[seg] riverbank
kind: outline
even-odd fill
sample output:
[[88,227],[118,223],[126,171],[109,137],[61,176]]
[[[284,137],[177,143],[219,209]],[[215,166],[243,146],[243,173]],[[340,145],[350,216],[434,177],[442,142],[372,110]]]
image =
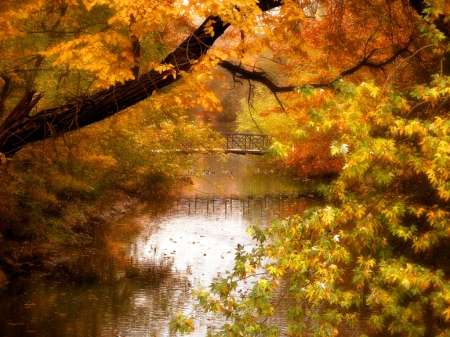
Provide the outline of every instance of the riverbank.
[[151,205],[144,210],[141,202],[117,220],[108,221],[95,227],[97,232],[89,245],[63,246],[64,252],[59,258],[70,257],[50,270],[41,266],[24,282],[16,282],[0,295],[3,306],[0,310],[0,336],[14,337],[31,330],[39,337],[54,333],[61,337],[72,336],[75,330],[79,337],[122,335],[133,337],[145,335],[170,335],[169,323],[175,312],[181,311],[197,315],[195,336],[204,336],[208,328],[221,325],[214,318],[195,311],[196,300],[190,295],[193,289],[208,287],[218,275],[224,275],[233,265],[237,247],[252,248],[252,239],[246,232],[250,225],[267,226],[275,216],[283,217],[303,212],[313,198],[309,197],[315,186],[313,182],[300,179],[291,179],[287,175],[271,172],[272,168],[247,156],[233,156],[225,163],[206,156],[199,167],[206,168],[210,173],[202,177],[192,176],[192,184],[162,205]]
[[109,206],[105,205],[99,205],[98,208],[90,213],[79,213],[75,216],[65,215],[62,220],[73,233],[84,238],[84,240],[75,244],[71,244],[60,242],[42,242],[31,240],[19,240],[11,238],[0,237],[0,290],[6,288],[9,282],[20,278],[29,276],[32,272],[43,272],[50,273],[56,267],[60,268],[71,259],[69,252],[73,247],[88,247],[93,239],[101,229],[111,223],[119,221],[127,215],[131,213],[135,214],[142,205],[142,200],[128,196],[122,195],[120,200]]

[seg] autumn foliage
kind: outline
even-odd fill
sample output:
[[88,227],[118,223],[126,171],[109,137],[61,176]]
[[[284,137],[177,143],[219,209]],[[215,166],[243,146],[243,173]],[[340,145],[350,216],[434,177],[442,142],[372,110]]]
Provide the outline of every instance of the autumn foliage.
[[[205,311],[224,315],[228,321],[215,332],[222,336],[278,335],[281,328],[267,321],[279,310],[277,303],[288,297],[285,328],[291,336],[336,336],[345,332],[357,336],[446,336],[450,334],[450,278],[448,246],[450,239],[450,122],[449,3],[441,0],[295,1],[146,1],[92,0],[60,2],[23,0],[1,4],[0,133],[3,222],[12,234],[48,237],[49,231],[62,228],[61,215],[72,210],[72,201],[87,202],[113,189],[152,196],[161,182],[173,182],[184,165],[176,156],[161,155],[160,149],[169,150],[185,142],[201,146],[211,139],[207,131],[187,122],[183,110],[199,105],[210,111],[221,110],[220,102],[206,84],[219,65],[230,74],[235,84],[247,90],[246,99],[242,99],[238,118],[239,130],[268,133],[273,142],[269,152],[301,175],[337,174],[336,178],[319,189],[326,205],[287,219],[278,219],[267,229],[250,229],[258,245],[251,251],[238,247],[235,266],[229,275],[196,294]],[[108,124],[96,124],[144,100],[147,108]],[[196,326],[188,316],[178,313],[172,326],[180,332],[190,332]],[[17,209],[27,210],[23,217]]]

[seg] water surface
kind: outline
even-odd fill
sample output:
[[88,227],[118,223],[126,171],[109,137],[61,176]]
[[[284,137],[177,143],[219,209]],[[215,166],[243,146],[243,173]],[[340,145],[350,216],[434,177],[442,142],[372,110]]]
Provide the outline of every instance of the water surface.
[[209,157],[199,157],[199,169],[185,174],[191,176],[193,184],[180,195],[172,200],[168,210],[153,209],[143,214],[129,216],[125,219],[110,225],[104,237],[91,247],[72,252],[74,264],[59,272],[72,277],[62,277],[56,282],[43,273],[34,275],[30,282],[24,282],[22,287],[15,285],[0,295],[0,336],[78,336],[170,336],[169,323],[175,312],[181,311],[196,318],[196,329],[192,336],[204,336],[207,328],[221,323],[213,317],[204,315],[195,308],[195,300],[191,297],[192,289],[207,288],[214,279],[232,268],[237,244],[250,248],[254,244],[246,232],[249,225],[265,226],[276,216],[284,217],[304,210],[309,200],[303,196],[313,190],[314,184],[276,174],[272,169],[264,164],[255,162],[248,156],[229,155],[229,162],[224,163]]

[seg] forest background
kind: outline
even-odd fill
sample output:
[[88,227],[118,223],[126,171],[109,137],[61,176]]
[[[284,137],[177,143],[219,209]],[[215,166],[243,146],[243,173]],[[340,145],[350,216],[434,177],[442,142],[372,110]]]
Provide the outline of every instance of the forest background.
[[[90,226],[96,221],[77,221],[92,215],[102,206],[130,195],[157,200],[182,182],[183,171],[191,165],[186,158],[154,150],[178,148],[182,143],[205,148],[217,137],[206,127],[190,122],[185,111],[195,108],[218,113],[223,110],[219,97],[230,88],[212,88],[211,79],[231,77],[233,81],[222,80],[225,86],[244,85],[247,93],[238,112],[240,130],[268,133],[273,140],[272,153],[301,175],[332,175],[334,181],[318,190],[329,204],[289,219],[277,221],[267,230],[251,229],[260,246],[251,252],[238,251],[235,269],[228,277],[213,285],[210,291],[197,294],[204,309],[225,315],[232,322],[221,327],[224,335],[275,335],[279,329],[265,322],[277,310],[277,300],[290,295],[293,305],[287,312],[290,335],[337,335],[341,329],[352,329],[354,335],[447,336],[450,316],[449,239],[450,92],[449,25],[450,4],[444,0],[290,1],[158,1],[82,0],[0,2],[0,236],[2,257],[39,242],[88,243]],[[236,295],[239,282],[255,275],[260,275],[247,294]],[[181,331],[192,330],[192,320],[179,313],[173,327]],[[3,267],[11,262],[3,259]]]

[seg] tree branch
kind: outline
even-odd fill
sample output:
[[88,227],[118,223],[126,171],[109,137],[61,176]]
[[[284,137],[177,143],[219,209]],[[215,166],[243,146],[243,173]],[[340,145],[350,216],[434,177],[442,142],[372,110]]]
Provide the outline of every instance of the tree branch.
[[0,73],[0,77],[4,82],[2,89],[0,93],[0,120],[3,118],[5,109],[5,102],[10,93],[11,81],[10,77]]
[[249,80],[253,81],[258,82],[265,85],[271,92],[276,93],[288,92],[295,91],[299,86],[278,86],[267,76],[265,72],[261,71],[256,71],[248,70],[232,63],[228,61],[223,61],[219,63],[221,67],[229,71],[235,78]]
[[362,68],[365,67],[383,69],[383,67],[391,63],[404,53],[409,51],[408,49],[413,40],[412,37],[404,48],[400,49],[385,61],[378,63],[374,63],[369,61],[377,50],[377,49],[372,50],[367,56],[355,66],[342,72],[334,79],[328,83],[318,84],[305,84],[286,86],[279,86],[270,79],[264,71],[251,71],[234,64],[228,61],[223,61],[219,63],[221,67],[229,71],[235,78],[249,80],[261,83],[267,87],[273,94],[296,91],[300,88],[309,86],[315,88],[333,88],[333,84],[337,81],[346,76],[355,73]]
[[[161,73],[152,70],[136,79],[99,92],[78,102],[40,111],[34,115],[20,114],[13,122],[3,123],[0,127],[0,151],[6,155],[11,156],[27,144],[36,141],[59,135],[102,120],[147,98],[157,91],[177,81],[181,76],[173,77],[169,70]],[[195,62],[204,56],[217,39],[226,31],[230,24],[224,23],[219,16],[210,16],[171,53],[161,62],[165,64],[172,64],[177,72],[190,70]],[[262,0],[257,4],[262,11],[266,11],[281,6],[281,2],[277,0]],[[209,26],[213,28],[214,34],[213,37],[204,29]],[[23,109],[17,108],[21,111],[26,111],[29,103],[26,99],[22,101],[26,105]]]

